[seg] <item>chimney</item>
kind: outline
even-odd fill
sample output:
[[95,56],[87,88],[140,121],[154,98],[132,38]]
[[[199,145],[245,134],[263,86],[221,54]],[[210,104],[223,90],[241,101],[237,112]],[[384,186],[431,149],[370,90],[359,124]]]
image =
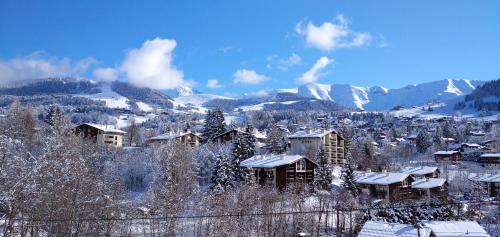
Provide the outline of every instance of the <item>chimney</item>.
[[426,177],[426,178],[427,183],[430,179],[429,177]]
[[371,173],[371,168],[367,168],[366,171],[367,173]]
[[285,157],[285,154],[283,153],[282,154],[281,152],[280,157],[282,161]]

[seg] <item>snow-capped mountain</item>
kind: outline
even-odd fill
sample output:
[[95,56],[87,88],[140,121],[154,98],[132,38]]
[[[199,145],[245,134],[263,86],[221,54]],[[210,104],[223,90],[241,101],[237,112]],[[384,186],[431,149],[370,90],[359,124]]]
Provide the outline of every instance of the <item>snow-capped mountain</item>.
[[164,109],[173,107],[171,99],[167,95],[160,91],[148,88],[137,87],[125,82],[120,81],[106,82],[98,82],[86,79],[68,78],[49,78],[33,80],[28,83],[23,82],[22,84],[0,86],[0,96],[7,98],[14,96],[21,96],[30,99],[36,104],[48,104],[57,103],[75,106],[82,104],[92,104],[113,109],[137,109],[145,112],[149,112],[154,108]]
[[195,94],[196,94],[200,93],[188,86],[180,86],[174,89],[169,89],[163,90],[164,93],[173,98],[187,96]]
[[421,105],[431,102],[440,102],[463,96],[472,92],[478,86],[484,83],[480,81],[473,81],[461,79],[446,79],[437,81],[408,86],[397,89],[389,89],[380,86],[366,87],[362,87],[345,84],[326,84],[312,83],[303,85],[298,88],[298,94],[302,96],[316,99],[333,101],[343,106],[369,110],[388,110],[398,105],[406,107]]

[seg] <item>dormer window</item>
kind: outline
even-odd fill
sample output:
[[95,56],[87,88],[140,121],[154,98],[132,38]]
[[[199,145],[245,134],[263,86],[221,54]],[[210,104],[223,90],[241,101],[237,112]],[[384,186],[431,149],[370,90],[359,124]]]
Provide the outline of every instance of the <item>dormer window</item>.
[[302,172],[306,171],[306,163],[305,159],[303,159],[299,160],[296,164],[296,171],[298,172]]

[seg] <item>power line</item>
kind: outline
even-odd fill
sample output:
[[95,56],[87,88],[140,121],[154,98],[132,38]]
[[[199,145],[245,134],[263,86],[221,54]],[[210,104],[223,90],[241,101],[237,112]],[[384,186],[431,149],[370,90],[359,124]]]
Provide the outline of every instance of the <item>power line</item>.
[[109,221],[121,221],[144,220],[157,220],[180,219],[189,219],[212,218],[238,217],[261,216],[284,215],[316,214],[321,213],[334,212],[338,211],[345,212],[349,211],[353,212],[362,211],[374,210],[397,209],[405,208],[428,207],[455,206],[459,204],[496,204],[500,201],[477,201],[473,202],[450,203],[434,204],[408,205],[381,207],[348,208],[334,208],[322,210],[301,211],[281,212],[253,213],[235,213],[212,215],[209,214],[205,215],[189,215],[148,217],[135,217],[113,218],[98,218],[64,219],[46,219],[46,220],[18,218],[12,219],[0,219],[1,220],[21,221],[40,222],[72,222],[77,221],[86,222]]

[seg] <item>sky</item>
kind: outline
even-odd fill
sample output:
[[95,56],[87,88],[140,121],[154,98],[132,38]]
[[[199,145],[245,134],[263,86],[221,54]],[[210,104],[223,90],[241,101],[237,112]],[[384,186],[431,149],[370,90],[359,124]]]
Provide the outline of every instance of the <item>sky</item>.
[[345,84],[364,86],[380,85],[389,88],[398,88],[406,85],[451,78],[478,80],[491,80],[500,78],[500,1],[425,0],[421,1],[323,1],[313,0],[295,1],[285,0],[219,1],[100,1],[96,0],[78,1],[44,1],[4,0],[0,3],[0,83],[26,79],[60,76],[83,77],[98,80],[124,80],[140,86],[162,89],[189,86],[203,92],[221,94],[256,93],[262,90],[296,87],[309,82]]

